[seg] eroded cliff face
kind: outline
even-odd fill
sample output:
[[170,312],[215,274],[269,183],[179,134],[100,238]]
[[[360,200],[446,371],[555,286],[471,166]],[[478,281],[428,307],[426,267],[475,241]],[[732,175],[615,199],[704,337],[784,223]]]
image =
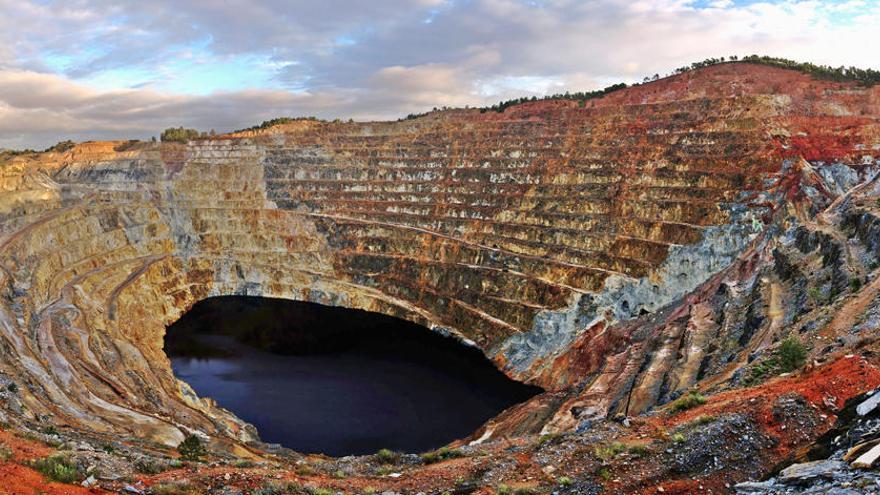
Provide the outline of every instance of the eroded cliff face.
[[[726,64],[672,77],[587,102],[553,101],[519,105],[499,114],[457,109],[402,122],[373,123],[304,122],[184,144],[84,143],[66,152],[7,157],[0,163],[2,274],[0,371],[23,391],[6,409],[9,421],[45,420],[95,432],[122,433],[174,446],[191,430],[233,444],[256,439],[253,429],[175,379],[162,349],[164,328],[200,299],[226,293],[278,297],[370,310],[407,319],[477,346],[511,377],[546,387],[549,392],[529,403],[527,416],[511,410],[476,434],[484,442],[498,432],[574,431],[593,419],[616,413],[638,414],[693,387],[722,388],[738,378],[734,373],[810,309],[802,299],[814,283],[804,283],[781,261],[815,256],[813,246],[842,249],[821,216],[845,206],[860,235],[876,243],[876,217],[847,203],[853,189],[869,183],[880,166],[880,90],[815,80],[795,72],[744,64]],[[859,268],[827,255],[828,290],[840,290]]]

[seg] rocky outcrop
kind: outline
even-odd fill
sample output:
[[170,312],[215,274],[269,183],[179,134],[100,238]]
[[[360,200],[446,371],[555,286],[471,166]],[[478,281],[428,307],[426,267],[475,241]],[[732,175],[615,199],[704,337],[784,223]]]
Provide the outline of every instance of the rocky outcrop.
[[[164,329],[201,298],[229,294],[269,296],[363,309],[405,318],[478,347],[511,377],[543,386],[552,394],[534,400],[549,408],[530,430],[571,431],[589,419],[613,413],[637,414],[694,386],[727,384],[736,368],[772,343],[782,327],[796,318],[782,299],[797,284],[775,272],[775,254],[800,257],[791,246],[836,246],[834,237],[822,240],[814,215],[875,174],[880,153],[880,90],[820,81],[796,72],[745,64],[725,64],[635,87],[587,102],[547,101],[514,106],[501,113],[454,109],[400,122],[342,123],[307,121],[187,143],[83,143],[65,152],[0,157],[0,208],[2,373],[22,389],[22,420],[45,420],[98,432],[123,432],[173,446],[190,430],[235,443],[256,439],[255,431],[175,379],[162,349]],[[858,234],[873,240],[875,228],[866,223]],[[816,232],[809,240],[795,235],[797,227]],[[502,427],[504,415],[479,434]]]

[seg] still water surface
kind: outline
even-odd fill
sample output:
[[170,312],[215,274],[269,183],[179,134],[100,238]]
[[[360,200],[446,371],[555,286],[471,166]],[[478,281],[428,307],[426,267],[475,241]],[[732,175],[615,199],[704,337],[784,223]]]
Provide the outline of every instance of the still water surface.
[[404,329],[382,328],[373,331],[376,338],[357,338],[342,348],[316,354],[282,355],[247,345],[228,335],[197,333],[194,340],[221,352],[212,357],[170,356],[175,375],[189,384],[201,397],[210,397],[243,419],[255,425],[264,441],[278,443],[301,452],[326,454],[334,456],[373,453],[382,448],[411,452],[428,451],[470,434],[483,423],[509,406],[525,400],[540,390],[506,379],[479,352],[405,322]]

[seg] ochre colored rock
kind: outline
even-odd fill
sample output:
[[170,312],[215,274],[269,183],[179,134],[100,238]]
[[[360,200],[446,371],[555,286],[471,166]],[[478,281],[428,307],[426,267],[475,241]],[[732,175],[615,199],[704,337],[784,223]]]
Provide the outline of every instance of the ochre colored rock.
[[398,122],[340,123],[310,121],[183,143],[83,143],[65,152],[0,157],[0,225],[2,371],[19,383],[28,411],[83,430],[124,433],[175,446],[189,429],[238,443],[256,438],[253,429],[175,379],[162,349],[165,328],[200,299],[227,293],[279,297],[375,311],[411,320],[476,345],[511,377],[544,386],[550,393],[534,400],[543,415],[505,413],[526,430],[571,431],[584,419],[614,412],[637,414],[724,370],[717,356],[741,358],[754,340],[730,324],[747,313],[716,305],[714,297],[740,297],[747,284],[754,300],[773,299],[774,284],[757,276],[772,256],[776,237],[810,206],[834,199],[838,175],[822,164],[838,163],[861,181],[880,157],[880,89],[816,80],[797,72],[745,64],[723,64],[617,92],[582,105],[571,101],[543,101],[515,106],[502,113],[454,110]]

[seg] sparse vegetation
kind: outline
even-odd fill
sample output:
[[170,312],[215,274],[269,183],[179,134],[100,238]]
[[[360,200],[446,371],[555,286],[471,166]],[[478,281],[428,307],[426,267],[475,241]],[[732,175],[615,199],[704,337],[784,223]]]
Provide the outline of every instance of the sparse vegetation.
[[[753,55],[741,57],[735,55],[730,57],[710,58],[675,69],[671,75],[683,73],[715,65],[737,62],[742,62],[794,70],[808,74],[819,79],[843,82],[851,81],[866,86],[872,86],[880,83],[880,71],[853,67],[834,67],[790,60],[776,57]],[[525,97],[504,101],[489,107],[480,108],[481,114],[489,111],[504,112],[507,108],[529,102],[547,100],[576,100],[582,106],[590,99],[598,98],[627,87],[626,83],[618,83],[600,90],[585,92],[568,92],[539,98],[535,96]],[[643,83],[649,83],[660,79],[659,73],[643,78]],[[417,118],[427,114],[408,114],[407,119]]]
[[600,478],[606,481],[611,479],[612,477],[612,473],[610,469],[606,467],[601,467],[597,473]]
[[615,442],[597,447],[594,452],[597,458],[603,461],[607,461],[626,451],[627,449],[626,445],[621,442]]
[[333,490],[325,488],[309,488],[307,492],[311,495],[335,495],[335,492]]
[[137,471],[143,474],[155,475],[165,471],[170,467],[165,463],[156,459],[144,458],[135,462],[135,467]]
[[186,482],[173,481],[171,482],[160,482],[153,485],[150,488],[152,495],[195,495],[197,492],[193,486]]
[[162,131],[160,138],[162,142],[173,142],[184,143],[197,138],[201,135],[199,131],[195,129],[180,127],[177,128],[169,128]]
[[321,121],[323,120],[313,116],[309,116],[305,117],[281,117],[263,121],[261,124],[238,130],[233,132],[241,132],[261,130],[267,129],[275,126],[293,123],[300,121]]
[[791,372],[800,368],[806,364],[807,352],[800,340],[795,337],[788,337],[782,341],[778,348],[767,358],[753,366],[749,371],[748,375],[742,380],[743,385],[750,386],[758,383],[770,376]]
[[310,476],[314,474],[315,470],[308,464],[298,464],[295,469],[295,473],[300,476]]
[[807,356],[806,349],[799,339],[792,337],[787,337],[781,344],[777,352],[781,373],[790,372],[800,368],[805,364]]
[[627,451],[631,454],[636,455],[640,457],[645,457],[650,451],[647,443],[633,443],[628,445],[627,446]]
[[706,397],[696,391],[691,391],[671,403],[670,410],[674,413],[690,409],[705,404],[707,401]]
[[862,287],[862,281],[861,279],[857,277],[853,277],[850,281],[850,288],[852,292],[858,292]]
[[420,454],[420,458],[424,464],[430,464],[449,459],[458,458],[464,455],[459,449],[451,449],[447,447],[442,447],[442,448],[426,453]]
[[396,452],[392,451],[388,449],[381,449],[374,455],[374,459],[381,464],[393,464],[399,460],[400,454]]
[[247,459],[240,459],[236,460],[232,463],[233,467],[240,468],[251,468],[256,466],[256,463],[254,461]]
[[254,495],[305,495],[311,493],[311,492],[295,482],[271,482],[265,484],[261,487],[253,492]]
[[66,140],[57,143],[54,145],[46,149],[45,152],[55,152],[62,153],[67,151],[71,149],[75,146],[74,142],[70,140]]
[[557,433],[548,433],[540,436],[537,443],[535,447],[538,448],[542,447],[546,445],[554,442],[561,438],[561,434]]
[[14,455],[13,450],[9,448],[5,443],[0,442],[0,461],[4,462],[10,460]]
[[714,422],[717,418],[712,415],[701,415],[692,421],[693,424],[698,425],[705,425]]
[[74,483],[81,480],[83,477],[75,463],[63,455],[58,454],[34,461],[34,468],[48,478],[53,481],[64,483]]
[[818,287],[811,287],[808,291],[808,296],[811,302],[815,304],[821,304],[823,299],[821,291]]
[[189,434],[178,446],[177,449],[182,459],[188,461],[198,461],[207,453],[199,437],[193,434]]
[[529,102],[548,100],[574,100],[580,102],[584,102],[591,99],[599,98],[608,94],[629,87],[624,83],[618,83],[599,90],[584,92],[574,92],[576,93],[567,92],[539,98],[535,96],[529,97],[524,97],[500,102],[489,107],[480,108],[480,112],[494,111],[499,113],[504,112],[507,108]]

